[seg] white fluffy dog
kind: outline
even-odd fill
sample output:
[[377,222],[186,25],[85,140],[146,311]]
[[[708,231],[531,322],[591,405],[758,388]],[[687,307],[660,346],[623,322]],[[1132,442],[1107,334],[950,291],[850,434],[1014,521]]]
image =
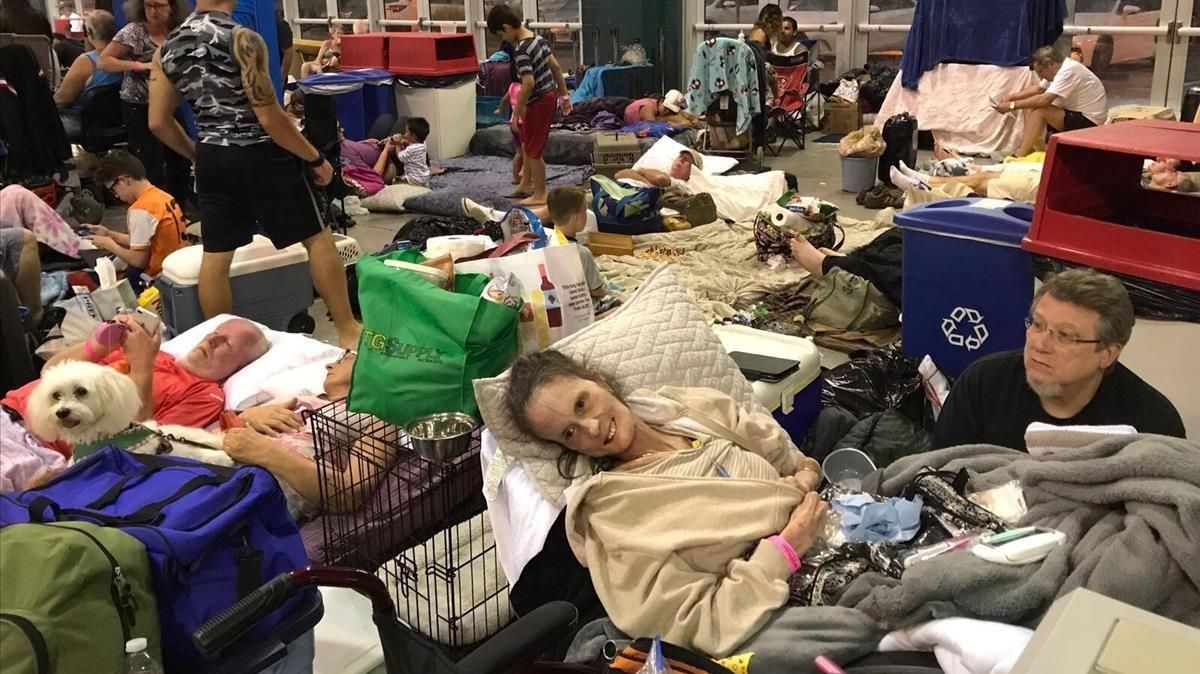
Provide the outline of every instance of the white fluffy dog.
[[[74,446],[92,443],[115,436],[132,426],[143,403],[136,385],[131,378],[109,367],[82,361],[67,361],[45,370],[39,383],[32,392],[26,409],[25,420],[29,430],[39,437],[49,440],[62,440]],[[212,464],[230,466],[234,463],[222,450],[221,438],[201,430],[177,426],[161,426],[146,421],[143,425],[169,438],[170,453]],[[137,451],[156,451],[156,443],[150,443]]]

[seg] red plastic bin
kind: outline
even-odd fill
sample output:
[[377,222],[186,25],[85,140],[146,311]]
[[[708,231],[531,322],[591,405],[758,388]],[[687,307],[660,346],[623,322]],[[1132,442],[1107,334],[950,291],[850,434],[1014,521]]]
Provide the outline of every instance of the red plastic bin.
[[477,72],[479,65],[476,55],[473,36],[466,34],[409,32],[407,33],[388,33],[388,64],[385,68],[395,74],[402,75],[434,77],[473,73]]
[[1185,288],[1200,291],[1200,196],[1141,188],[1144,159],[1167,157],[1200,163],[1200,125],[1156,120],[1139,120],[1053,135],[1050,141],[1032,228],[1021,246],[1029,252]]
[[341,40],[341,66],[345,69],[388,69],[388,37],[392,34],[386,33],[366,33],[368,34],[344,35]]

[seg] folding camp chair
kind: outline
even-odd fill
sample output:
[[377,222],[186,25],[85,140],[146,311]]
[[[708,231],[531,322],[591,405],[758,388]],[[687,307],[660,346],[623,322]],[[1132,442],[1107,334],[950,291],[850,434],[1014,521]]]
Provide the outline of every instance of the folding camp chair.
[[[820,70],[809,65],[815,57],[816,41],[803,41],[811,49],[806,56],[788,57],[770,55],[767,60],[775,68],[777,88],[775,103],[768,113],[768,130],[765,146],[777,157],[790,139],[800,151],[806,148],[807,117],[805,113],[808,102],[817,96],[816,81]],[[777,140],[779,145],[771,147]]]

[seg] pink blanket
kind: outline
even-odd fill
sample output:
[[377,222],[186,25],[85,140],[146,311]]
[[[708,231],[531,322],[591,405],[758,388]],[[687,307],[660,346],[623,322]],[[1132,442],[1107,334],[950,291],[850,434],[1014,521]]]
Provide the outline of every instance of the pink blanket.
[[1025,123],[1020,114],[1001,115],[990,108],[989,96],[1001,97],[1036,83],[1039,78],[1027,68],[986,65],[942,64],[922,76],[918,91],[904,89],[898,76],[891,88],[877,117],[876,124],[882,126],[891,116],[907,112],[918,118],[920,130],[932,131],[936,140],[945,148],[968,154],[1010,154],[1019,147]]

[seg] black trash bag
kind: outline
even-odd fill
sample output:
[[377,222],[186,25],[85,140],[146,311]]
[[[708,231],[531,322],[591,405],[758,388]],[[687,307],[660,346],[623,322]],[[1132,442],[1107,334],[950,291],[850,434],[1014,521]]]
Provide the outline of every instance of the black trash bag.
[[857,417],[849,411],[837,405],[821,409],[802,441],[800,448],[804,455],[814,459],[819,463],[836,447],[843,447],[839,443],[854,427],[858,422]]
[[[1150,280],[1117,273],[1106,270],[1100,270],[1117,278],[1125,285],[1130,296],[1136,316],[1146,318],[1182,321],[1200,323],[1200,292]],[[1070,269],[1085,268],[1086,266],[1035,254],[1033,262],[1035,275],[1043,281],[1051,275]]]
[[421,216],[413,219],[404,224],[393,238],[393,242],[408,241],[416,248],[423,249],[428,239],[440,236],[467,235],[483,234],[499,242],[504,236],[497,222],[482,226],[473,219],[463,216]]
[[929,451],[932,447],[932,434],[896,410],[886,410],[861,420],[846,434],[834,444],[835,448],[856,448],[867,454],[878,468],[884,468],[900,458]]
[[872,414],[894,409],[924,428],[926,418],[922,379],[917,368],[919,361],[906,355],[896,345],[870,351],[857,351],[851,354],[851,360],[826,372],[822,393],[822,407],[842,406],[860,420]]

